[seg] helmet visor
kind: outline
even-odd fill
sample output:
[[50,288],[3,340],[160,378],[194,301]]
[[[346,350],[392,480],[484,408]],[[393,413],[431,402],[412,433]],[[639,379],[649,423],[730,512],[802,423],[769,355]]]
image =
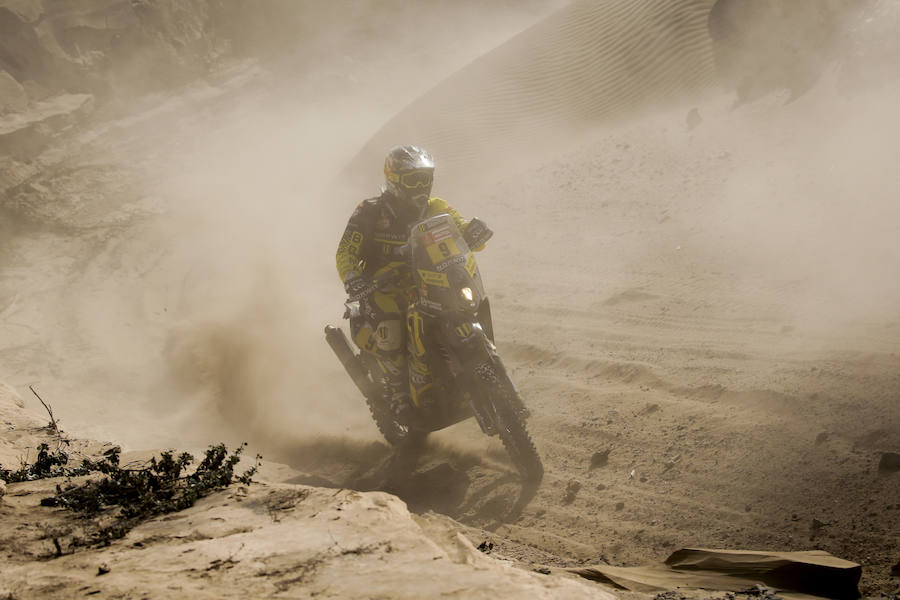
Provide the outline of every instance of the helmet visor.
[[406,189],[413,190],[423,188],[430,188],[433,181],[433,173],[429,170],[417,170],[415,171],[407,172],[400,175],[400,185]]

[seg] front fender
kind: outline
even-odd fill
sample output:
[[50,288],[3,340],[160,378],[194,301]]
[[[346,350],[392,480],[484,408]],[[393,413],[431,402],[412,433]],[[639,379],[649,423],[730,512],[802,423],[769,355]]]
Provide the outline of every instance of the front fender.
[[448,348],[458,355],[462,363],[469,363],[468,357],[474,354],[479,358],[487,357],[494,349],[493,343],[482,325],[476,320],[470,318],[455,320],[441,320],[441,336]]

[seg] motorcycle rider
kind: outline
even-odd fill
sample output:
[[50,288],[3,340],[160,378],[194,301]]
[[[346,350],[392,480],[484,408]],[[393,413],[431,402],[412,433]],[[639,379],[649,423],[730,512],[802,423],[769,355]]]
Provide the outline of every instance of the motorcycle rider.
[[[363,353],[364,360],[374,361],[378,372],[382,373],[392,409],[401,421],[406,420],[412,403],[419,404],[420,395],[430,387],[430,372],[420,353],[411,348],[407,360],[407,341],[414,337],[414,323],[407,321],[408,310],[415,291],[411,275],[405,269],[405,252],[411,226],[424,218],[443,213],[450,214],[465,237],[471,223],[476,222],[479,235],[471,236],[475,250],[481,250],[490,232],[480,221],[469,222],[443,200],[431,197],[435,161],[428,152],[414,145],[392,147],[385,160],[384,167],[385,183],[379,196],[362,201],[352,213],[339,244],[336,255],[337,270],[350,300],[359,300],[362,318],[351,333],[353,340]],[[375,281],[390,281],[379,288]]]

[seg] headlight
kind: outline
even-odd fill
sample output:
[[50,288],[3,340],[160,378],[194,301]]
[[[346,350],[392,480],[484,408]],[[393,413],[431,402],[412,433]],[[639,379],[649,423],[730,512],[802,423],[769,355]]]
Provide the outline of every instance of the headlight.
[[459,290],[459,295],[463,305],[470,310],[475,310],[477,307],[477,303],[475,300],[475,295],[473,291],[470,287],[464,287]]

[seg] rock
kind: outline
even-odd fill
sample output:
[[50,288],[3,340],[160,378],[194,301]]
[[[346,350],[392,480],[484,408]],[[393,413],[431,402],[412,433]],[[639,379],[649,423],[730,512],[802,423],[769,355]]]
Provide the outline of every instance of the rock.
[[582,488],[581,483],[575,480],[571,480],[567,485],[565,494],[563,500],[563,504],[571,504],[574,500],[578,492]]
[[4,70],[0,70],[0,114],[10,112],[17,112],[23,110],[27,107],[29,101],[27,93],[21,84],[8,73]]
[[678,462],[681,458],[680,454],[673,457],[667,461],[663,469],[663,474],[675,467]]
[[615,509],[616,511],[620,511],[624,509],[625,505],[625,503],[623,502],[618,502],[617,504],[616,502]]
[[886,473],[900,471],[900,453],[894,452],[883,452],[881,455],[878,467],[879,472]]
[[891,571],[891,576],[894,577],[900,577],[900,561],[899,561],[894,565],[892,566]]
[[766,597],[774,595],[775,590],[772,589],[760,584],[756,584],[751,587],[739,590],[738,593],[743,594],[750,596],[762,596]]
[[[639,412],[638,411],[637,416],[644,416],[652,414],[660,410],[660,406],[656,403],[649,404]],[[680,249],[680,245],[679,247],[675,249]]]
[[98,566],[98,570],[97,575],[99,576],[104,575],[110,572],[110,568],[106,563],[102,563]]
[[819,534],[821,530],[830,525],[830,523],[826,523],[819,520],[813,517],[810,527],[809,533],[811,541]]
[[0,480],[0,499],[2,499],[5,495],[7,490],[6,487],[6,483],[2,480]]
[[[616,600],[612,595],[563,576],[540,574],[521,569],[478,550],[463,534],[458,523],[436,514],[412,515],[401,499],[382,492],[360,492],[268,483],[251,485],[243,503],[233,501],[227,488],[189,509],[143,523],[129,533],[129,543],[91,552],[93,559],[85,558],[81,568],[63,568],[46,559],[2,567],[1,589],[13,589],[17,598],[46,597],[50,584],[59,597],[89,596],[95,588],[86,577],[102,578],[103,595],[138,595],[155,598],[180,597],[197,588],[198,576],[208,597],[310,597],[310,590],[326,590],[334,598],[390,598],[405,599],[459,596],[480,600],[499,598],[563,598],[574,600]],[[39,530],[32,537],[37,548],[49,547]],[[37,523],[47,517],[41,512],[33,517]],[[279,519],[271,518],[275,509]]]
[[606,466],[608,462],[609,455],[611,451],[611,448],[607,448],[607,449],[600,451],[595,452],[591,457],[590,464],[590,469],[594,469]]

